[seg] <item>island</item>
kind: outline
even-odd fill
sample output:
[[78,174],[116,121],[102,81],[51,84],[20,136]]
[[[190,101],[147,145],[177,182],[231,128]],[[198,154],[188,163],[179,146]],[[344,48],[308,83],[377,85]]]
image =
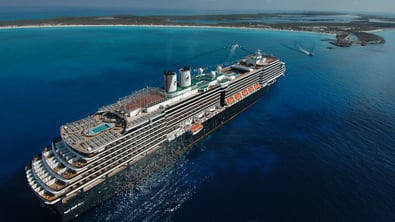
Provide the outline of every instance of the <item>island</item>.
[[326,12],[301,12],[299,13],[268,13],[246,14],[229,14],[207,15],[148,16],[126,15],[101,16],[79,17],[61,17],[45,19],[0,21],[0,28],[40,27],[65,26],[79,26],[83,25],[94,26],[114,26],[118,25],[137,26],[179,26],[212,27],[247,28],[254,29],[270,29],[313,32],[328,33],[335,35],[336,39],[325,39],[330,43],[336,46],[343,47],[347,47],[357,44],[361,45],[376,44],[384,44],[386,39],[373,33],[374,31],[395,28],[395,18],[362,14],[350,14]]

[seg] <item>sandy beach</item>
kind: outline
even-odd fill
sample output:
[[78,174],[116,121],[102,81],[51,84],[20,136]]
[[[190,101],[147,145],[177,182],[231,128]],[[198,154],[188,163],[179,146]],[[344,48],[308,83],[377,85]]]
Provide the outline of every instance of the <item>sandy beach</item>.
[[[130,27],[153,28],[183,28],[206,29],[237,29],[265,31],[270,31],[268,30],[274,31],[297,32],[305,33],[320,34],[333,36],[337,33],[320,32],[308,31],[296,30],[284,29],[268,28],[264,28],[236,26],[223,26],[217,25],[213,26],[203,25],[156,25],[158,24],[153,25],[149,24],[129,25],[116,24],[110,25],[83,25],[77,24],[73,25],[55,24],[57,25],[51,24],[46,24],[42,25],[31,25],[11,26],[13,25],[7,26],[0,26],[0,30],[15,29],[28,29],[51,28],[80,28],[87,27],[85,28],[116,27]],[[371,31],[375,32],[376,30]]]

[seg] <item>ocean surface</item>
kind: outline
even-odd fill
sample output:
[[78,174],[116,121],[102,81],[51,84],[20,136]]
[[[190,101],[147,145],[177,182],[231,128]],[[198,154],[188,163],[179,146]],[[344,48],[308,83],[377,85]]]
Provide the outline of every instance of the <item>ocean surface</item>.
[[[162,86],[162,71],[187,66],[212,68],[244,56],[247,50],[230,50],[224,47],[236,43],[249,50],[261,49],[264,53],[276,55],[287,64],[286,74],[262,100],[193,147],[165,167],[146,178],[137,189],[127,190],[81,216],[77,221],[343,221],[394,222],[395,216],[395,30],[379,32],[387,41],[384,45],[328,49],[329,43],[321,40],[332,36],[321,34],[278,31],[266,31],[235,29],[175,28],[139,28],[121,27],[72,28],[6,29],[0,30],[0,136],[1,140],[0,159],[0,221],[41,221],[40,207],[36,198],[27,185],[23,167],[59,134],[59,126],[95,112],[98,108],[147,85]],[[300,46],[314,53],[313,57],[307,56],[298,50]]]

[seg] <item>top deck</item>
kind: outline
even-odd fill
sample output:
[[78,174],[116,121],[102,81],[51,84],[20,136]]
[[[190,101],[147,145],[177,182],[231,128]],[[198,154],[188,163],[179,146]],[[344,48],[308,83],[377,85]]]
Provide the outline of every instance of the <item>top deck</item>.
[[170,93],[166,93],[164,89],[148,87],[135,92],[128,96],[120,98],[117,102],[100,108],[95,114],[74,122],[63,125],[60,129],[62,139],[71,147],[82,153],[88,153],[97,152],[115,140],[123,136],[124,132],[145,122],[149,121],[156,116],[160,115],[163,108],[172,103],[193,96],[201,91],[205,91],[218,85],[223,85],[230,81],[232,81],[266,66],[277,60],[277,58],[270,56],[262,56],[259,52],[255,54],[250,55],[230,66],[214,71],[205,74],[201,73],[192,77],[191,86],[187,87],[177,87],[177,91]]

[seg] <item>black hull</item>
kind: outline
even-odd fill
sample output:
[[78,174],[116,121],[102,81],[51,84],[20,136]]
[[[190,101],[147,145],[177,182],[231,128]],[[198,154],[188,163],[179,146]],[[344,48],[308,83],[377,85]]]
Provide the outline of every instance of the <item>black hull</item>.
[[235,104],[203,123],[203,129],[195,135],[187,134],[181,136],[174,140],[163,145],[160,149],[148,154],[143,158],[138,161],[117,174],[108,178],[98,185],[87,191],[79,193],[78,195],[70,199],[65,203],[59,201],[53,205],[41,204],[60,221],[69,221],[75,218],[118,193],[124,190],[132,188],[140,180],[151,172],[161,167],[185,151],[189,147],[220,127],[257,102],[272,86],[267,86]]

